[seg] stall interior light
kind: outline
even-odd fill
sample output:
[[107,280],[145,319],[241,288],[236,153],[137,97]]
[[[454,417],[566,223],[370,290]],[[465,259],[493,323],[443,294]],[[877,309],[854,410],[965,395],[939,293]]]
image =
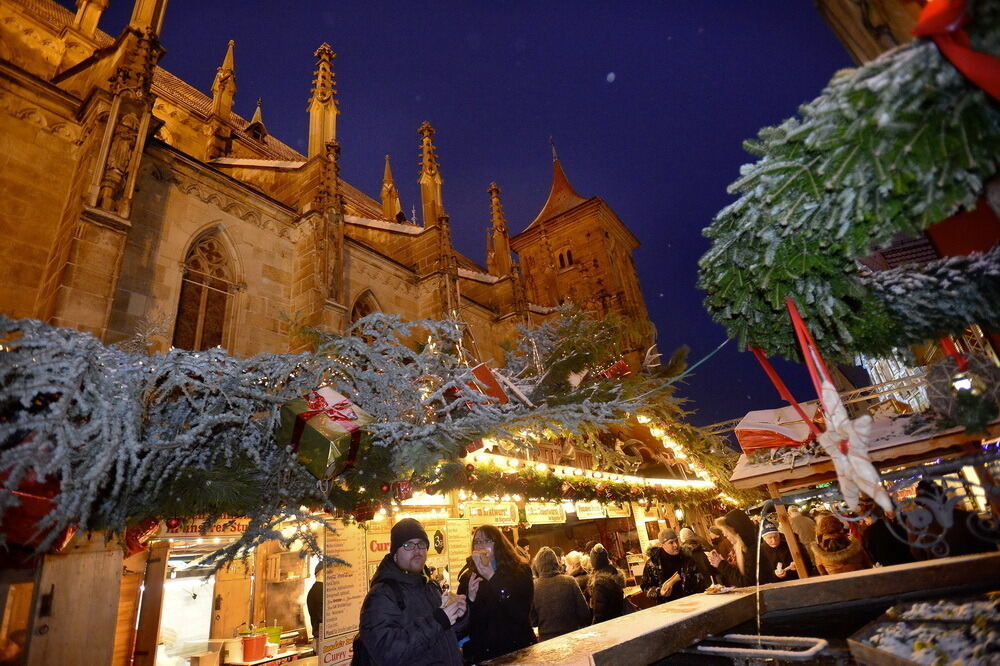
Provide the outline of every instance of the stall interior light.
[[[645,478],[632,475],[621,475],[604,472],[557,466],[550,467],[542,463],[535,463],[489,453],[481,450],[469,455],[468,460],[475,464],[492,464],[503,469],[511,469],[518,466],[523,462],[525,467],[541,472],[551,471],[557,477],[578,477],[600,479],[607,479],[632,485],[640,485],[669,488],[708,489],[715,486],[701,466],[691,466],[693,471],[698,475],[699,479],[669,479]],[[460,490],[459,499],[465,499],[465,492]]]

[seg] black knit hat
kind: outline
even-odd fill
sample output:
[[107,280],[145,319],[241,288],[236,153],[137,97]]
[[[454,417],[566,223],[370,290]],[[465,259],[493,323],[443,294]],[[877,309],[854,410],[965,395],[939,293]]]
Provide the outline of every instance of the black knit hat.
[[412,518],[404,518],[395,524],[390,531],[391,539],[390,552],[394,554],[405,543],[413,539],[419,538],[427,544],[430,544],[427,534],[420,522]]

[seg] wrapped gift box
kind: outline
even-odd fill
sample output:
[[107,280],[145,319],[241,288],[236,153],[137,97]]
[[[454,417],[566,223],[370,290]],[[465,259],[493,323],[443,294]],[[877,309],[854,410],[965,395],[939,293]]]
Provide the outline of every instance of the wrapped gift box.
[[355,464],[360,444],[362,427],[372,421],[373,417],[356,406],[341,394],[328,387],[323,387],[283,405],[281,412],[282,422],[277,437],[279,443],[291,445],[301,463],[318,479],[328,479],[338,475]]

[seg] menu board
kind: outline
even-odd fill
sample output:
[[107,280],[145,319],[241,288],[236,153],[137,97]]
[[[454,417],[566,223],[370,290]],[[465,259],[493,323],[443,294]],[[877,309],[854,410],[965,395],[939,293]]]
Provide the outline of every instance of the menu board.
[[640,505],[636,503],[631,503],[632,511],[636,526],[637,536],[639,541],[641,553],[646,553],[649,547],[649,539],[645,523],[646,521],[645,509]]
[[577,517],[580,520],[596,519],[605,517],[605,513],[603,505],[597,501],[576,501],[575,505]]
[[630,516],[629,503],[610,503],[605,505],[605,511],[608,518],[626,518]]
[[474,527],[485,524],[491,524],[497,526],[512,526],[519,523],[517,503],[500,501],[490,502],[477,502],[471,501],[466,503],[466,516]]
[[565,510],[561,503],[527,502],[525,505],[525,511],[526,521],[532,525],[541,524],[563,524],[566,520],[566,515]]
[[469,519],[448,519],[446,523],[448,570],[449,574],[448,579],[450,591],[457,592],[458,588],[458,577],[467,559],[471,555],[472,543],[472,527]]
[[324,577],[324,622],[322,626],[321,666],[350,663],[352,656],[352,644],[354,636],[358,630],[361,607],[368,588],[368,578],[364,576],[366,565],[365,530],[355,525],[338,526],[336,532],[326,530],[324,542],[324,554],[345,561],[346,565],[330,565],[326,567]]

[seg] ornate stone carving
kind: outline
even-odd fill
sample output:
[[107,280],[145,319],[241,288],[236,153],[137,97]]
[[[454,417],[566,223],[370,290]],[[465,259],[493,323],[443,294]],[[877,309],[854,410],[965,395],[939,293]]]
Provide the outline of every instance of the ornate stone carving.
[[104,172],[100,185],[97,204],[102,209],[114,212],[118,212],[134,150],[138,136],[139,118],[133,113],[127,113],[122,116],[113,133]]
[[81,132],[79,127],[65,121],[56,115],[37,107],[21,103],[12,95],[4,91],[0,91],[0,110],[18,119],[27,121],[48,133],[70,143],[78,144],[81,138]]
[[204,203],[209,204],[228,214],[250,223],[257,227],[285,238],[290,236],[288,227],[275,218],[264,214],[259,210],[224,194],[210,189],[201,183],[192,180],[173,172],[171,180],[180,191],[196,198]]

